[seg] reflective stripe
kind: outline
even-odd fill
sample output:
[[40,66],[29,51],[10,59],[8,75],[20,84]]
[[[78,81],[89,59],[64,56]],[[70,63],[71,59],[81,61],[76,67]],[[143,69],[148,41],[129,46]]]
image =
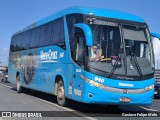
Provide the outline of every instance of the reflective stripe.
[[[99,88],[106,91],[115,93],[128,94],[141,94],[147,92],[145,88],[137,89],[127,89],[123,88],[125,89],[119,88],[115,88],[111,87],[101,84],[97,83],[100,85],[98,86],[93,86]],[[81,78],[88,83],[90,83],[90,79],[87,78],[81,75]]]

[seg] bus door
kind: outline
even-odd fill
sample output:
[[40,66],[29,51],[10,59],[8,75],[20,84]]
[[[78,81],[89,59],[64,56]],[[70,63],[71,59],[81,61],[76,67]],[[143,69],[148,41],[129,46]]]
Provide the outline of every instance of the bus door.
[[85,39],[84,34],[79,34],[79,33],[75,35],[75,37],[74,50],[75,50],[73,54],[75,55],[73,57],[75,64],[73,64],[73,84],[72,82],[73,86],[73,96],[75,99],[79,99],[83,97],[83,92],[84,82],[81,78],[81,75],[85,74],[84,73],[85,57]]

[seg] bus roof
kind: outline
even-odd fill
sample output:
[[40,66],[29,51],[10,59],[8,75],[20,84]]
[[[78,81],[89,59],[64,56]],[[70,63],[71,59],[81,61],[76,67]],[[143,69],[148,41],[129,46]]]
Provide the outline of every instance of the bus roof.
[[68,14],[78,13],[83,14],[95,16],[104,17],[116,19],[125,20],[136,22],[140,22],[143,23],[145,22],[144,19],[141,18],[137,16],[133,15],[127,13],[114,10],[107,9],[95,8],[82,7],[78,6],[73,6],[75,7],[70,7],[62,10],[47,17],[37,22],[36,22],[20,31],[16,33],[15,34],[31,29],[35,27],[37,27],[53,20]]
[[152,31],[151,36],[158,37],[160,40],[160,34],[154,33]]

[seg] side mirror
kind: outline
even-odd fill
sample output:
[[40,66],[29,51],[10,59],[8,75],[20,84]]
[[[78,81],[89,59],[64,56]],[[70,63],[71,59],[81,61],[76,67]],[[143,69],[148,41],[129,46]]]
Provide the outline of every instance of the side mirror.
[[79,28],[82,29],[85,35],[86,43],[87,46],[92,46],[92,32],[89,26],[83,23],[77,23],[79,24],[75,24],[74,26]]

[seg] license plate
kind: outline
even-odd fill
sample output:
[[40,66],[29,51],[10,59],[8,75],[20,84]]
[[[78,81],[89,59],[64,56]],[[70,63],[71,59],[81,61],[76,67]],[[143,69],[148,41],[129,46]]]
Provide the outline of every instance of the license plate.
[[155,91],[154,94],[157,94],[157,91]]
[[119,101],[122,102],[130,102],[130,98],[120,98]]

